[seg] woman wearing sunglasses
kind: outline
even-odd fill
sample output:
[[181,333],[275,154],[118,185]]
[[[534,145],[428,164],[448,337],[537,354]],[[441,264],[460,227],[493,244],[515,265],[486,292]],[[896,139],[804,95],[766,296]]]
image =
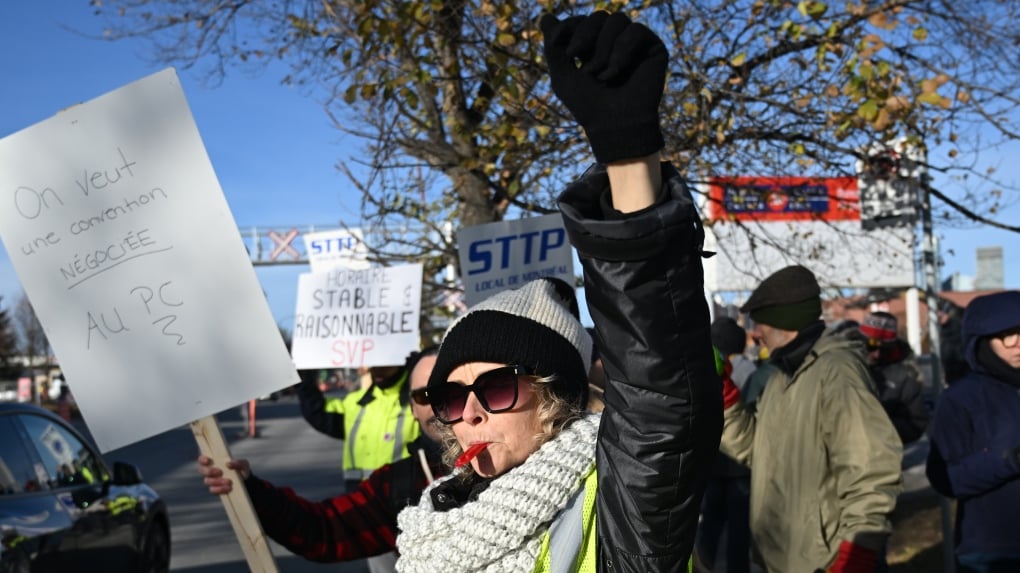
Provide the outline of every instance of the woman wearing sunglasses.
[[583,263],[586,294],[606,372],[606,408],[601,415],[584,412],[592,341],[571,307],[573,288],[556,280],[540,279],[495,295],[473,307],[448,328],[426,391],[437,419],[446,426],[447,459],[457,466],[451,475],[429,486],[419,503],[398,515],[398,572],[407,573],[482,571],[577,571],[676,572],[688,570],[702,490],[718,448],[721,425],[721,394],[715,370],[701,264],[703,233],[689,190],[671,165],[659,163],[658,103],[663,88],[667,56],[663,44],[649,29],[620,14],[599,13],[562,21],[547,15],[541,22],[553,90],[583,127],[599,164],[562,193],[560,205],[567,231]]

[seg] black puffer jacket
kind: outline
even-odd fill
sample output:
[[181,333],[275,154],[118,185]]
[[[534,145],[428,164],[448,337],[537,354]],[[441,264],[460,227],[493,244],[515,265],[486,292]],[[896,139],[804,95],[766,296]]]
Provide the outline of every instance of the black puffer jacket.
[[599,572],[644,573],[685,571],[692,550],[703,490],[718,449],[722,423],[721,390],[711,347],[709,315],[703,289],[702,249],[703,230],[690,193],[673,166],[662,164],[664,185],[656,205],[636,213],[622,214],[611,208],[608,178],[603,168],[594,168],[559,197],[565,225],[583,264],[586,300],[595,323],[596,343],[601,350],[607,379],[606,399],[597,448],[598,494],[596,499]]
[[920,438],[928,427],[929,415],[924,399],[922,377],[912,350],[906,342],[898,339],[880,356],[880,362],[868,368],[875,382],[879,400],[889,416],[903,444],[909,444]]

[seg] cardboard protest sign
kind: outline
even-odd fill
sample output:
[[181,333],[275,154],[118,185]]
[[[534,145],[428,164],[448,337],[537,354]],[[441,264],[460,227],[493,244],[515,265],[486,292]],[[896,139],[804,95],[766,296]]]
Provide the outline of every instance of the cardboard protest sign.
[[66,109],[51,118],[0,140],[0,236],[60,363],[80,409],[99,447],[105,452],[217,412],[296,382],[297,376],[251,264],[192,117],[175,71],[169,68],[83,104]]
[[419,347],[419,324],[423,267],[419,264],[363,269],[335,268],[325,273],[306,273],[299,277],[296,313],[292,338],[292,354],[295,365],[300,369],[386,366],[403,364],[408,354]]
[[364,269],[369,268],[370,264],[367,260],[367,250],[361,229],[337,229],[304,234],[305,250],[312,273],[321,273],[339,267]]
[[459,256],[466,303],[471,306],[500,291],[515,288],[527,281],[542,277],[556,277],[574,285],[574,275],[572,251],[559,213],[544,216],[483,224],[465,228],[458,233]]

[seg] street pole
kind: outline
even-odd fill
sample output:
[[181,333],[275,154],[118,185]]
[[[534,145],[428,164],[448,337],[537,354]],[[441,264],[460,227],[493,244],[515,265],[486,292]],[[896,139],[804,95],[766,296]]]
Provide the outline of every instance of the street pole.
[[[945,387],[942,372],[939,320],[938,313],[938,295],[941,260],[933,230],[930,187],[927,176],[922,175],[920,189],[922,232],[922,261],[925,277],[925,289],[928,318],[929,349],[932,378],[935,392],[936,402]],[[944,573],[955,573],[953,524],[951,500],[940,495],[940,509],[942,528]]]

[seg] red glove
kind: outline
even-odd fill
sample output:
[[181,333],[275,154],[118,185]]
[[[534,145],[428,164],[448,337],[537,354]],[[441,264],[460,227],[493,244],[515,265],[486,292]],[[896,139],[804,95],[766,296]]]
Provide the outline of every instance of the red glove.
[[876,551],[855,544],[849,541],[842,541],[836,558],[832,566],[828,569],[828,573],[874,573],[877,565],[878,555]]
[[740,392],[733,382],[731,377],[732,369],[732,364],[726,359],[724,366],[724,371],[722,377],[723,386],[722,384],[723,406],[724,410],[737,403],[740,399]]

